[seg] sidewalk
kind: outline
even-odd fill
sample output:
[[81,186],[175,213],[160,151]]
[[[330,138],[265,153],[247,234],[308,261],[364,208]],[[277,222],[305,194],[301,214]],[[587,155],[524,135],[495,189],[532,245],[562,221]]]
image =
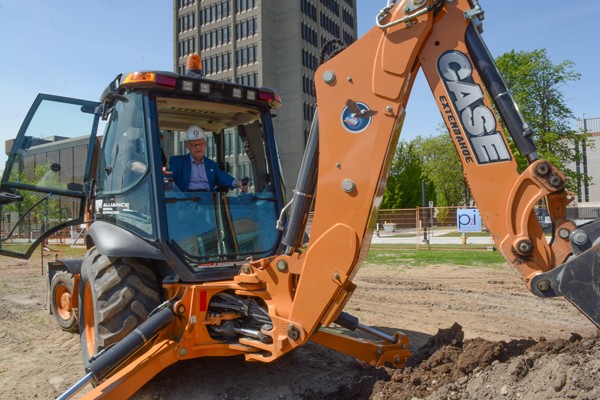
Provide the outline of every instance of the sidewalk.
[[[380,237],[373,233],[371,244],[400,244],[427,245],[423,240],[423,233],[421,232],[418,237],[416,232],[414,232],[415,236],[407,237],[407,232],[397,233],[380,232]],[[433,231],[427,233],[427,237],[429,240],[429,244],[443,244],[462,245],[462,237],[458,236],[443,236],[452,231]],[[491,236],[469,236],[467,233],[467,239],[466,244],[494,245]]]

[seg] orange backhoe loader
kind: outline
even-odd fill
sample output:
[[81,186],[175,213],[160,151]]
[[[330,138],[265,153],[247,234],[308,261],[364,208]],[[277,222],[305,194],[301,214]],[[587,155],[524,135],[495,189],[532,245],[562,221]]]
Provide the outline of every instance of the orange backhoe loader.
[[[482,218],[498,248],[534,294],[541,297],[563,296],[600,327],[600,219],[581,227],[566,219],[566,207],[573,197],[565,188],[565,176],[548,162],[538,158],[530,129],[523,119],[480,35],[483,11],[476,0],[391,0],[376,18],[376,26],[356,42],[326,59],[314,74],[318,104],[292,200],[286,204],[271,113],[282,105],[278,94],[272,90],[204,79],[193,65],[190,74],[150,71],[119,75],[95,103],[40,94],[15,140],[1,182],[2,215],[14,216],[1,241],[1,254],[25,258],[48,236],[69,226],[86,224],[84,258],[49,263],[50,301],[63,330],[79,331],[86,375],[60,398],[69,398],[91,381],[96,385],[85,398],[128,398],[160,371],[179,360],[210,356],[244,355],[247,361],[270,362],[311,340],[377,366],[401,367],[410,355],[407,336],[401,332],[392,335],[370,328],[342,310],[355,289],[353,279],[368,250],[388,172],[401,131],[406,106],[417,71],[422,68],[454,144]],[[193,123],[208,133],[206,155],[237,177],[248,177],[250,190],[182,191],[163,169],[163,159],[183,153],[182,134]],[[552,240],[548,242],[532,208],[545,198],[552,223]],[[530,166],[519,174],[500,121]],[[19,233],[34,226],[43,231],[30,248],[20,242]],[[327,329],[332,324],[369,333],[373,340],[357,338]],[[305,232],[310,211],[315,211],[308,241]]]

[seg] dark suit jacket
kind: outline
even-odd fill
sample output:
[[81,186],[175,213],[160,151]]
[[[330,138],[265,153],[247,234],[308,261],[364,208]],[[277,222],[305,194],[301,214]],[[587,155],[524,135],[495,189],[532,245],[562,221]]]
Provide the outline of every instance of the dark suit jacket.
[[[182,191],[188,191],[189,183],[191,176],[191,157],[188,153],[184,155],[172,156],[169,161],[169,169],[173,174],[173,178],[178,188]],[[225,186],[231,188],[233,187],[234,178],[230,175],[222,171],[218,168],[217,163],[207,157],[203,157],[203,160],[210,188],[211,191],[215,190],[215,185]]]

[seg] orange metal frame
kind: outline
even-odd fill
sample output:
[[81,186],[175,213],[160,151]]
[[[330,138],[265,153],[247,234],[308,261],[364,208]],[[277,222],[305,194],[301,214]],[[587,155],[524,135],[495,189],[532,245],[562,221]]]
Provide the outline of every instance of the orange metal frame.
[[[460,112],[450,100],[451,96],[438,72],[437,62],[445,52],[452,50],[469,57],[465,42],[465,32],[469,22],[464,14],[472,8],[468,0],[447,2],[435,17],[429,12],[384,29],[375,27],[347,49],[320,67],[315,74],[319,113],[319,158],[317,192],[310,242],[306,251],[247,263],[234,281],[199,284],[165,284],[168,297],[177,299],[174,305],[176,321],[156,338],[153,344],[137,354],[103,383],[88,394],[88,398],[102,397],[123,398],[130,396],[157,373],[178,360],[200,357],[243,354],[247,360],[268,362],[311,340],[361,359],[375,366],[401,366],[410,355],[407,336],[400,332],[396,333],[397,343],[370,341],[348,337],[321,330],[337,318],[355,288],[352,280],[368,250],[388,172],[400,133],[410,92],[418,69],[422,68],[452,137],[483,220],[492,233],[493,239],[510,264],[521,274],[526,284],[536,274],[550,269],[570,253],[569,241],[559,238],[548,244],[531,208],[541,199],[547,197],[557,228],[570,226],[565,217],[565,206],[570,200],[568,194],[549,185],[536,171],[542,161],[534,162],[523,174],[519,174],[513,157],[503,162],[479,164],[473,156],[476,150],[465,139],[469,134],[460,122]],[[232,316],[207,315],[207,305],[213,295],[225,290],[262,299],[273,321],[273,330],[264,333],[272,337],[272,344],[243,338],[237,344],[223,344],[210,338],[206,326]],[[364,130],[348,130],[341,120],[349,99],[367,105],[371,112],[368,125]],[[386,24],[406,17],[405,7],[419,2],[401,1],[380,21]],[[484,87],[474,68],[469,74],[475,84]],[[490,110],[494,110],[486,96],[483,103]],[[527,241],[531,242],[531,251],[522,251]],[[545,165],[553,172],[560,175],[550,164]]]

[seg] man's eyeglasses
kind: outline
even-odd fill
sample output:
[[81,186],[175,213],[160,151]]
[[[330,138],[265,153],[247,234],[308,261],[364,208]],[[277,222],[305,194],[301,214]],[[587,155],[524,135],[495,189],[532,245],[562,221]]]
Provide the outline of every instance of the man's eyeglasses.
[[201,141],[201,142],[194,143],[190,142],[187,143],[190,148],[199,148],[206,147],[206,143],[205,141]]

